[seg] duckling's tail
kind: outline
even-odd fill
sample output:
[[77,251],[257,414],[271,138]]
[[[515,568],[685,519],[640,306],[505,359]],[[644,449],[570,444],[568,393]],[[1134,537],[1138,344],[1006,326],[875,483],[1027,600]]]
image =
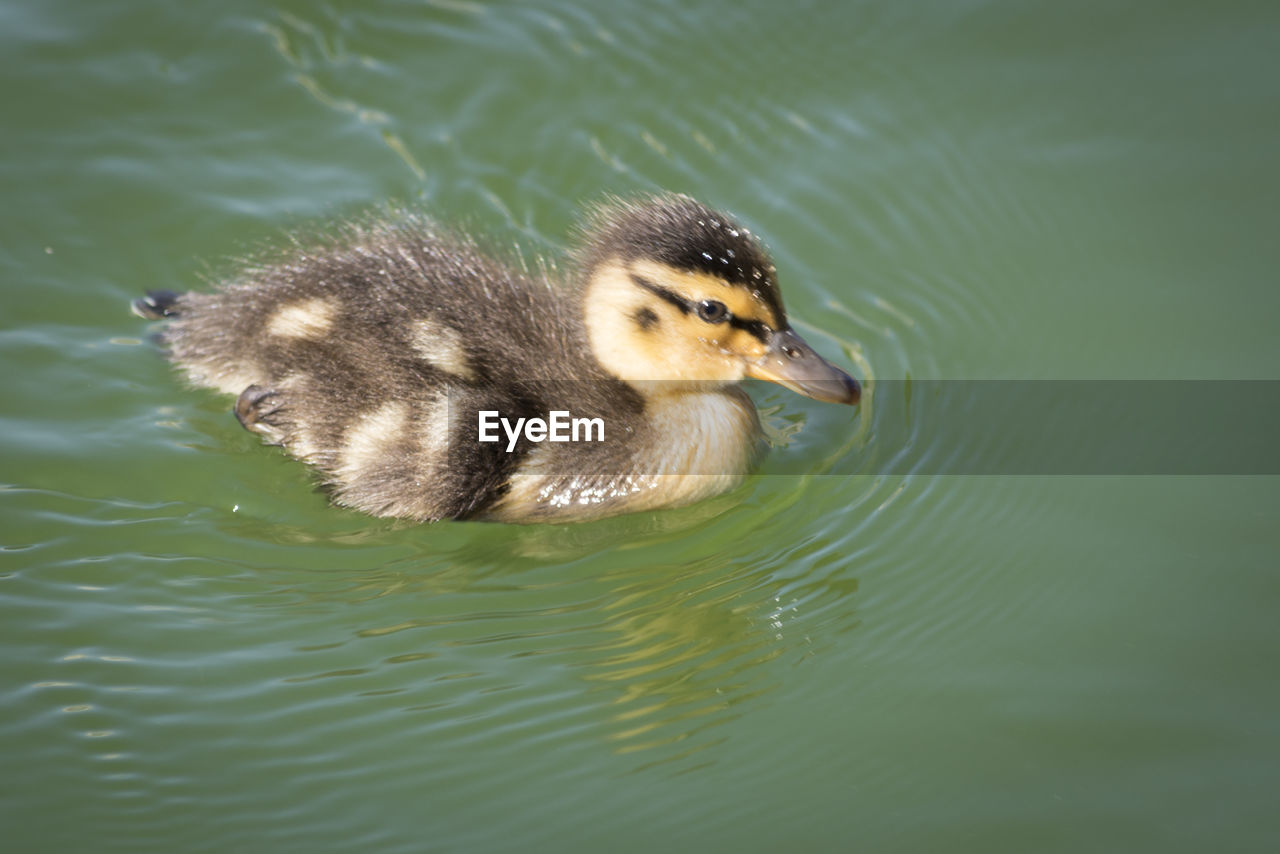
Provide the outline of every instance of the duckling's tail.
[[148,290],[145,297],[134,300],[131,304],[131,309],[134,314],[147,320],[156,320],[164,318],[175,317],[179,314],[176,305],[180,295],[174,291],[166,290]]

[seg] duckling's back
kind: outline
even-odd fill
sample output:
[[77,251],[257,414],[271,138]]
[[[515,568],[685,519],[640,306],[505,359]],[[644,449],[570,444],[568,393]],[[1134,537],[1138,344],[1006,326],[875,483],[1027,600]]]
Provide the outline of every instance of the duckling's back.
[[607,375],[590,359],[574,300],[548,284],[507,268],[485,255],[469,240],[443,231],[423,219],[409,217],[352,227],[326,243],[293,246],[285,259],[247,266],[236,280],[211,293],[191,293],[139,303],[140,313],[175,318],[161,338],[193,382],[239,396],[235,412],[245,426],[320,469],[337,501],[371,513],[425,520],[482,516],[502,499],[528,448],[475,443],[475,413],[485,409],[511,414],[546,413],[550,396],[574,401],[586,414],[608,410],[615,424],[638,418],[643,408],[635,394]]

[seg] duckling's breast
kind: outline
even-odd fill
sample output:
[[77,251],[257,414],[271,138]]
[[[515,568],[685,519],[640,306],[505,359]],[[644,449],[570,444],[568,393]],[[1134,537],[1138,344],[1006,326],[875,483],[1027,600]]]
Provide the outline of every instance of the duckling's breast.
[[643,417],[615,425],[621,439],[611,447],[592,448],[543,445],[531,450],[510,477],[508,491],[485,516],[502,521],[540,521],[580,519],[694,503],[732,488],[740,483],[761,451],[762,435],[756,409],[747,394],[736,387],[716,391],[663,395],[645,399]]

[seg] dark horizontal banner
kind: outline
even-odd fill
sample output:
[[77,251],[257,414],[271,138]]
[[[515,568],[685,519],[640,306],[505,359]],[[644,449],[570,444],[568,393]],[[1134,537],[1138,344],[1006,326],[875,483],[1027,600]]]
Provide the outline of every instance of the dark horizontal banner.
[[[858,407],[818,403],[761,385],[754,390],[769,398],[764,419],[775,445],[763,470],[771,474],[873,475],[888,474],[974,475],[1280,475],[1280,381],[970,381],[877,381]],[[449,396],[449,451],[452,462],[467,464],[477,455],[507,458],[512,467],[523,469],[526,456],[536,458],[540,474],[569,477],[635,475],[735,474],[741,459],[712,450],[740,430],[750,411],[730,405],[688,419],[675,388],[652,382],[643,397],[611,384],[532,382],[506,400],[477,400],[461,389]],[[666,407],[660,429],[649,427],[656,400]]]
[[876,384],[868,434],[861,448],[836,460],[830,473],[911,473],[951,475],[1280,475],[1280,381],[928,381],[884,381]]

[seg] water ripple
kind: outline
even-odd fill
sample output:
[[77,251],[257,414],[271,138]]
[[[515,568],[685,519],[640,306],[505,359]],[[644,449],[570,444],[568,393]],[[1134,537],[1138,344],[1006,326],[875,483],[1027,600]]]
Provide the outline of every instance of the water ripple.
[[[1006,719],[1068,729],[1070,713],[1044,713],[1017,692],[1058,678],[1008,664],[1036,651],[1056,668],[1059,645],[1117,595],[1144,606],[1162,594],[1139,563],[1177,566],[1176,509],[1161,504],[1138,534],[1118,530],[1124,510],[1064,480],[930,476],[949,447],[927,432],[965,415],[966,400],[909,398],[908,383],[1048,370],[1032,320],[1071,301],[1057,291],[1106,272],[1113,245],[1145,234],[1150,254],[1172,253],[1177,233],[1127,221],[1143,209],[1100,187],[1121,153],[1133,163],[1160,138],[1128,135],[1114,113],[1046,114],[1038,95],[1065,67],[1030,55],[1017,20],[994,20],[993,4],[854,4],[842,12],[811,6],[434,2],[414,4],[237,5],[227,14],[144,4],[135,11],[50,4],[4,13],[27,38],[10,69],[31,97],[14,100],[3,168],[16,213],[0,261],[11,288],[0,352],[7,366],[0,501],[0,625],[7,627],[0,734],[32,785],[15,793],[19,810],[46,799],[46,847],[83,848],[85,828],[106,848],[420,851],[426,837],[447,848],[561,850],[572,827],[601,849],[652,832],[733,839],[737,829],[815,827],[814,818],[902,824],[880,805],[954,800],[933,757],[953,749],[958,791],[1057,757],[1046,750],[997,766],[980,733],[1000,699]],[[780,447],[739,491],[694,507],[572,526],[405,525],[332,508],[303,468],[243,433],[221,399],[183,389],[122,306],[143,287],[190,287],[200,280],[196,257],[234,256],[261,234],[400,197],[488,234],[534,270],[545,253],[553,270],[581,201],[659,189],[685,191],[732,210],[773,246],[793,321],[822,352],[868,381],[859,409],[827,407],[774,388],[754,388]],[[1220,524],[1238,562],[1266,563],[1270,543],[1257,520],[1266,497]],[[1130,547],[1136,572],[1099,589],[1109,557],[1091,539]],[[1158,649],[1133,686],[1174,656],[1207,655],[1203,633],[1193,647]],[[1161,193],[1193,172],[1172,156],[1152,178]],[[1004,643],[1020,646],[997,675],[973,665]],[[1075,587],[1075,612],[1042,627],[1039,616]],[[1192,166],[1219,176],[1222,147],[1205,146]],[[1163,126],[1188,147],[1195,131],[1182,115]],[[1000,90],[995,81],[1023,69],[1047,75]],[[999,90],[1025,99],[1002,111],[982,102]],[[1133,650],[1130,635],[1086,662]],[[1068,166],[1092,180],[1062,180]]]

